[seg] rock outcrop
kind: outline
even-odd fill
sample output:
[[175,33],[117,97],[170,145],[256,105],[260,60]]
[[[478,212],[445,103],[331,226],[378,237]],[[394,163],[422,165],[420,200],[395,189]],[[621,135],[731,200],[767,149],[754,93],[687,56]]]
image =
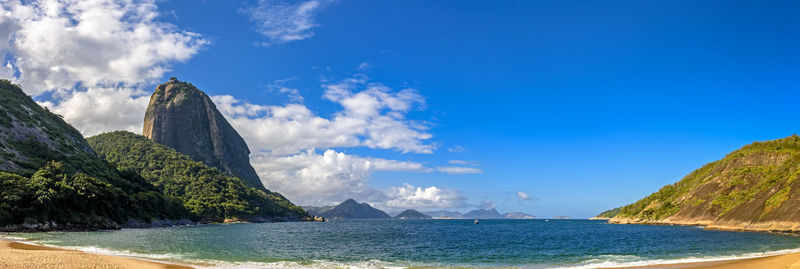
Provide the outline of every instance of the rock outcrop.
[[144,119],[143,135],[159,143],[172,148],[210,166],[215,167],[230,175],[241,178],[246,184],[262,190],[266,190],[257,174],[249,161],[250,150],[244,140],[222,115],[208,96],[191,84],[172,78],[167,82],[158,86],[151,97]]

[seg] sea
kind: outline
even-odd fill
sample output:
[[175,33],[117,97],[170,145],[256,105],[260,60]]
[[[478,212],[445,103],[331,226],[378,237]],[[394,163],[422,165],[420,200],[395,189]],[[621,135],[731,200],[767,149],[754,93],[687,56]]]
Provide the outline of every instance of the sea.
[[800,237],[780,234],[716,231],[690,226],[627,225],[609,224],[601,220],[482,220],[477,225],[471,220],[345,220],[325,222],[263,223],[220,224],[179,227],[86,232],[14,233],[5,236],[41,244],[98,253],[180,263],[191,263],[213,268],[399,268],[422,267],[477,268],[584,268],[632,266],[756,257],[800,251]]

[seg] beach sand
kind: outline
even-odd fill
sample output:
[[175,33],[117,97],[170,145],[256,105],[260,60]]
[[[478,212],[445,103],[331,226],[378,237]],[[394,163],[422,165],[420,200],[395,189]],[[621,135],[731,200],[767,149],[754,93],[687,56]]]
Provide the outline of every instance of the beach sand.
[[98,268],[96,269],[104,268],[128,268],[132,269],[136,268],[147,269],[188,269],[193,267],[181,265],[161,263],[122,257],[94,254],[80,251],[63,249],[27,244],[12,241],[0,240],[0,268]]
[[[0,239],[0,268],[122,268],[163,269],[191,269],[191,266],[185,265],[162,263],[123,257],[95,254],[74,250],[64,249],[28,244]],[[648,266],[626,267],[633,268],[681,269],[690,268],[737,269],[761,268],[765,269],[778,268],[795,268],[800,269],[800,252],[773,256],[755,258],[702,262],[669,264]]]
[[788,268],[796,268],[800,269],[800,252],[792,253],[780,255],[764,257],[743,259],[716,261],[690,263],[670,264],[649,266],[633,267],[627,267],[630,268],[647,268],[668,269],[701,268],[724,269],[749,269],[753,268],[757,269]]

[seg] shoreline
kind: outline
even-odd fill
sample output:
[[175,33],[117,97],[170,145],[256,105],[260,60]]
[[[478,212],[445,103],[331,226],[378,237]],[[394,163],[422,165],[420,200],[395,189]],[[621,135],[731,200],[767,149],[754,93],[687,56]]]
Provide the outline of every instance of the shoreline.
[[139,268],[148,269],[189,269],[196,268],[196,265],[150,260],[141,258],[124,256],[99,254],[66,248],[46,246],[0,236],[0,268],[119,268],[126,268],[135,269]]

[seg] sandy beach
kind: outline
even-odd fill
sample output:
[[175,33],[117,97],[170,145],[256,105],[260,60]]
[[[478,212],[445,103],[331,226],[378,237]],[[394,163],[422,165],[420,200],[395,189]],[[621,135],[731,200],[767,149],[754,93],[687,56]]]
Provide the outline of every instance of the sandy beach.
[[700,268],[731,269],[742,269],[757,268],[761,269],[782,268],[800,268],[800,252],[772,256],[753,258],[729,260],[703,262],[670,264],[646,266],[628,267],[626,268],[646,268],[669,269]]
[[99,268],[127,268],[134,269],[138,268],[147,269],[190,269],[190,266],[162,263],[148,261],[129,258],[95,254],[80,251],[48,247],[3,240],[0,240],[0,268]]

